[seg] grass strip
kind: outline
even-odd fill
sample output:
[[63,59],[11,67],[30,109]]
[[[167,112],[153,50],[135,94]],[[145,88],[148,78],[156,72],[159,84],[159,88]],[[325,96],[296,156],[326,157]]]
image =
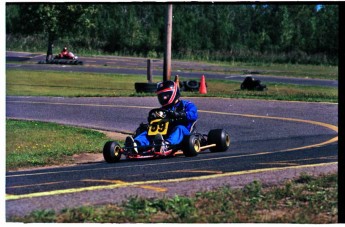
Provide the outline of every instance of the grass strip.
[[[58,72],[24,71],[20,70],[7,70],[6,85],[6,95],[21,96],[55,96],[78,97],[108,97],[131,96],[153,96],[156,94],[150,93],[136,93],[134,87],[134,82],[146,82],[146,77],[142,76],[132,75],[104,74],[92,73]],[[208,93],[205,95],[201,95],[197,92],[183,92],[181,96],[189,97],[193,96],[198,97],[202,96],[211,97],[238,98],[298,101],[317,102],[338,102],[338,88],[305,86],[267,83],[268,91],[246,91],[240,89],[240,82],[236,82],[224,80],[207,79],[207,89]],[[154,77],[155,82],[159,82],[157,77]],[[185,80],[183,77],[180,81]]]
[[306,174],[302,174],[294,180],[289,180],[283,185],[266,187],[259,181],[254,181],[241,189],[233,189],[229,186],[225,186],[216,190],[200,192],[190,197],[181,196],[177,195],[171,198],[155,199],[147,199],[136,197],[132,197],[120,205],[109,204],[97,206],[84,206],[76,208],[65,209],[58,212],[51,210],[41,210],[35,211],[24,217],[12,217],[6,221],[14,222],[37,223],[147,223],[298,223],[303,224],[308,223],[313,224],[336,223],[338,219],[338,179],[337,174],[332,174],[316,177]]
[[56,165],[69,164],[73,163],[72,155],[83,153],[101,153],[103,146],[108,139],[103,133],[87,129],[78,128],[51,123],[47,123],[31,121],[6,120],[6,170],[12,170],[20,168],[44,166],[49,165]]

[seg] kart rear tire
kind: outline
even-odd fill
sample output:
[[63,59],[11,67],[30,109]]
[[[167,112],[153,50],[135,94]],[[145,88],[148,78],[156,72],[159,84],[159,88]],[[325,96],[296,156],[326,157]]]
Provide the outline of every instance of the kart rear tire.
[[120,151],[121,147],[120,147],[119,143],[118,143],[114,141],[109,141],[104,145],[103,152],[103,156],[106,162],[110,163],[114,163],[119,161],[121,157],[121,153]]
[[212,144],[216,144],[216,146],[208,149],[212,152],[222,152],[227,151],[230,145],[230,137],[228,133],[225,130],[221,129],[213,129],[215,130],[210,130],[208,134],[207,141],[209,145]]
[[183,152],[186,157],[193,157],[197,155],[200,150],[201,145],[198,137],[192,134],[193,135],[186,136],[184,139],[183,148]]

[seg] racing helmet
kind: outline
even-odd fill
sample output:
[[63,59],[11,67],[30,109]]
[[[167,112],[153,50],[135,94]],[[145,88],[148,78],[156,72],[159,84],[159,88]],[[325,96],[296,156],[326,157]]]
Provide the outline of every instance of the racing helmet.
[[180,98],[180,90],[178,86],[175,82],[171,81],[165,81],[159,84],[158,84],[156,93],[158,98],[159,103],[164,107],[169,105],[175,103],[176,100]]
[[67,47],[65,47],[64,46],[63,51],[67,51]]

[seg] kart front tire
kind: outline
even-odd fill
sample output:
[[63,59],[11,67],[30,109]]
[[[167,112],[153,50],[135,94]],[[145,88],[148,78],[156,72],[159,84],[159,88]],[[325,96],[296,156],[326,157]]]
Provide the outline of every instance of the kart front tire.
[[104,145],[103,152],[103,156],[106,162],[110,163],[114,163],[119,161],[121,157],[121,149],[120,144],[114,141],[109,141]]
[[216,144],[216,146],[214,147],[209,148],[211,152],[223,152],[227,150],[229,148],[230,144],[230,137],[228,133],[225,130],[221,129],[213,129],[215,130],[210,130],[208,134],[207,141],[209,145],[212,144]]
[[197,155],[200,150],[201,145],[200,142],[200,141],[197,136],[193,135],[189,135],[184,138],[183,151],[184,155],[187,157],[192,157]]

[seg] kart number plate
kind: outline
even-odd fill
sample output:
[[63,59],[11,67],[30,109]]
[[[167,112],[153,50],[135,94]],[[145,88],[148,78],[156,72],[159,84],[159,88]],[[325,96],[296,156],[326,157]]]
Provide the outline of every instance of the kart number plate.
[[156,120],[151,121],[149,125],[148,134],[150,136],[156,135],[157,134],[166,135],[168,130],[169,121],[164,120],[160,119],[156,119]]

